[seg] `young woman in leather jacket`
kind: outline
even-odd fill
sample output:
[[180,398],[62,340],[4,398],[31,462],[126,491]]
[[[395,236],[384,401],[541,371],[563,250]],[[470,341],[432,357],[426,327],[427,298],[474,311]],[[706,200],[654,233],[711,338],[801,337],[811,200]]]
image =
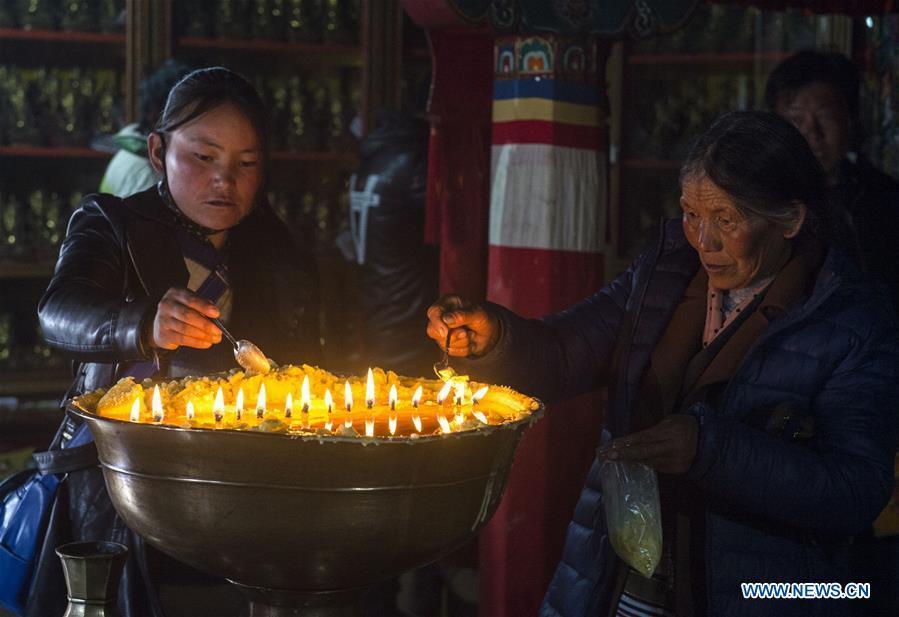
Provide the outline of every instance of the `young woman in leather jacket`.
[[[225,370],[235,367],[232,350],[210,318],[219,318],[237,336],[255,341],[275,362],[314,362],[318,356],[317,303],[313,261],[296,247],[286,226],[278,219],[264,198],[268,163],[268,124],[262,101],[247,80],[226,69],[219,67],[195,70],[174,86],[155,131],[148,138],[149,159],[162,178],[158,185],[123,199],[101,194],[88,195],[72,216],[52,280],[39,306],[40,322],[47,342],[71,355],[76,374],[68,396],[111,385],[124,376],[163,378]],[[126,529],[112,508],[98,467],[70,474],[58,497],[68,510],[67,521],[54,520],[36,575],[29,615],[62,614],[66,596],[59,564],[52,552],[61,539],[117,540],[132,547],[120,594],[120,607],[126,617],[162,613],[146,572],[165,559],[144,551],[140,539]]]

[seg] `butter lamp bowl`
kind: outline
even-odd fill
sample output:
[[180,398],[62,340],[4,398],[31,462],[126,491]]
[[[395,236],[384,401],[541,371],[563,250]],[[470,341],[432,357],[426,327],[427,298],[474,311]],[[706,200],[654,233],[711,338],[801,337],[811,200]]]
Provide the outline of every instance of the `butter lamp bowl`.
[[531,415],[516,421],[451,434],[409,438],[373,439],[183,428],[129,422],[100,416],[73,401],[67,408],[88,422],[96,443],[107,487],[115,508],[127,525],[157,549],[200,570],[228,579],[250,595],[251,615],[278,615],[277,606],[291,606],[291,615],[356,614],[349,607],[368,586],[436,560],[466,543],[489,520],[499,503],[518,444],[525,430],[543,415],[543,405],[534,398]]

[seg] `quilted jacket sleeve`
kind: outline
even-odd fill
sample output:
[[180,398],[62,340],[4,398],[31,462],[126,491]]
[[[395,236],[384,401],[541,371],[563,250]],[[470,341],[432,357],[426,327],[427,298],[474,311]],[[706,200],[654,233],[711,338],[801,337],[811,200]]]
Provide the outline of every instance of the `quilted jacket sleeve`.
[[40,324],[47,344],[66,351],[77,361],[107,363],[143,359],[150,356],[141,344],[141,325],[153,309],[146,300],[126,298],[123,291],[127,265],[126,258],[121,248],[125,241],[117,235],[116,228],[94,196],[87,197],[72,216],[51,281],[38,306]]
[[873,316],[864,336],[854,335],[846,353],[827,375],[813,400],[814,437],[811,447],[799,445],[749,426],[732,418],[721,416],[706,405],[696,405],[688,411],[699,418],[700,428],[698,451],[689,475],[701,487],[764,517],[796,526],[833,534],[855,534],[870,524],[887,502],[893,483],[893,462],[897,445],[899,358],[896,328],[891,315]]
[[634,274],[640,266],[640,260],[603,289],[570,308],[539,320],[525,319],[502,307],[488,303],[486,307],[500,319],[502,334],[496,347],[482,358],[458,360],[458,367],[479,379],[511,386],[539,397],[548,402],[572,397],[594,389],[603,383],[607,375],[612,353],[634,280]]

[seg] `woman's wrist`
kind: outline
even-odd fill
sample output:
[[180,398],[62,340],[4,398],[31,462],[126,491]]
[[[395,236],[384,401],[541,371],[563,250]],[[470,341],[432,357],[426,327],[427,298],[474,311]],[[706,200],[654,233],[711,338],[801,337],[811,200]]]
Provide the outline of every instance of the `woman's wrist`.
[[503,335],[503,328],[502,321],[496,313],[487,307],[483,307],[484,312],[487,314],[491,327],[489,328],[490,336],[483,349],[479,354],[470,354],[469,358],[475,359],[484,357],[490,354],[498,345]]
[[154,316],[149,316],[141,323],[140,344],[142,353],[146,357],[150,357],[160,350],[159,349],[154,340],[153,333]]

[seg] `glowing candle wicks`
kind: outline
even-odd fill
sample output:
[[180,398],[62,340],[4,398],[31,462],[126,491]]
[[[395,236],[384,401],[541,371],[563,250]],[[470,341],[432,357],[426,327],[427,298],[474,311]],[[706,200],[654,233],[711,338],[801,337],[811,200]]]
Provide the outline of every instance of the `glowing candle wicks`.
[[452,380],[448,380],[444,385],[437,395],[437,403],[442,405],[449,395],[452,388],[453,388],[453,384]]
[[302,410],[304,414],[308,414],[310,409],[311,404],[311,400],[310,387],[308,375],[305,374],[301,389],[301,398]]
[[326,409],[326,417],[324,427],[326,430],[331,431],[333,427],[331,419],[331,415],[333,408],[333,398],[330,389],[326,389],[324,397],[324,402]]
[[257,418],[263,418],[265,414],[266,410],[266,399],[265,386],[264,382],[260,384],[260,389],[257,397],[256,410],[256,414]]
[[216,393],[213,405],[213,410],[214,420],[218,423],[222,421],[224,413],[224,403],[223,392],[221,387],[219,387]]
[[446,417],[441,414],[438,414],[437,419],[441,430],[443,434],[448,434],[452,432],[450,425]]
[[152,411],[154,422],[161,423],[164,419],[164,413],[159,388],[157,384],[154,387],[152,398]]
[[374,404],[375,396],[375,390],[373,374],[371,367],[368,370],[366,384],[366,405],[368,409],[372,409]]
[[345,428],[349,429],[352,428],[352,418],[351,414],[353,402],[352,390],[348,381],[345,381],[345,390],[344,397],[346,413],[344,424]]
[[392,384],[390,388],[388,398],[390,410],[390,415],[388,420],[389,424],[389,430],[391,435],[395,434],[397,426],[397,416],[396,411],[398,396],[396,386]]
[[416,389],[413,395],[412,400],[413,411],[412,416],[412,421],[418,433],[422,433],[422,422],[418,410],[422,396],[423,390],[420,384]]
[[465,388],[465,382],[461,381],[455,382],[454,391],[455,422],[460,428],[464,422],[464,409],[461,407],[463,403]]

